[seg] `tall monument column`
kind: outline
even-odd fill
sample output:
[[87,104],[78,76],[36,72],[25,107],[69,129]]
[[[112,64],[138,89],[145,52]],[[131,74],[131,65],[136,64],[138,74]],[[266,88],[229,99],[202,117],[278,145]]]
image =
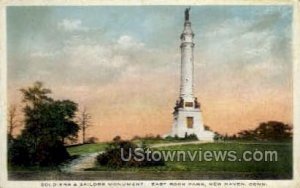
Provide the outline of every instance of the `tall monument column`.
[[180,44],[181,52],[181,69],[180,90],[180,94],[179,99],[176,103],[173,114],[173,122],[172,131],[170,135],[180,137],[182,138],[192,134],[196,135],[199,140],[207,140],[212,141],[214,136],[214,132],[204,130],[204,126],[201,112],[200,108],[200,104],[194,96],[194,47],[195,45],[193,41],[194,34],[191,28],[191,23],[189,18],[189,14],[190,8],[185,9],[184,24],[184,29],[180,37],[181,41],[181,46]]
[[191,28],[191,23],[189,20],[189,9],[186,9],[185,14],[184,30],[180,37],[181,41],[181,46],[180,44],[181,52],[181,80],[180,91],[180,95],[184,100],[189,102],[193,102],[194,98],[193,93],[193,76],[194,70],[193,63],[194,59],[193,54],[194,48],[193,37],[194,39],[194,34]]

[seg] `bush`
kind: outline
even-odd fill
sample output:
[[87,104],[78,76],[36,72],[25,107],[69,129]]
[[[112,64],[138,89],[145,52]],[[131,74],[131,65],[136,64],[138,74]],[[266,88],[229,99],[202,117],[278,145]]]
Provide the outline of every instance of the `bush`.
[[86,141],[85,143],[89,144],[93,144],[98,142],[98,138],[94,137],[89,137]]
[[166,139],[164,140],[174,140],[174,137],[170,136],[168,136],[164,138]]
[[135,136],[130,140],[133,141],[142,139],[142,137],[135,135],[137,136]]
[[[134,150],[138,148],[138,146],[132,142],[128,141],[119,140],[109,144],[104,153],[100,154],[97,156],[97,160],[100,165],[106,166],[114,168],[129,167],[136,167],[155,166],[159,166],[164,165],[164,161],[162,160],[157,161],[153,160],[152,155],[148,155],[150,156],[150,160],[148,161],[145,159],[140,161],[134,160],[135,155]],[[146,155],[145,151],[149,149],[145,146],[142,146],[143,150],[141,150],[142,155],[143,153],[145,157],[146,156]],[[129,160],[123,160],[122,157],[124,158]],[[122,154],[121,150],[122,148],[123,152]]]
[[186,133],[184,140],[198,140],[198,137],[194,134],[187,135]]
[[147,134],[147,135],[143,137],[139,136],[137,136],[137,135],[132,138],[131,141],[140,140],[162,140],[163,138],[158,134],[155,136],[151,134]]
[[19,137],[10,142],[8,146],[8,160],[10,164],[20,166],[33,166],[31,165],[48,166],[57,165],[64,161],[70,157],[62,142],[60,141],[49,141],[48,139],[40,140],[36,146],[34,143],[34,141],[27,137],[23,136],[19,136]]
[[9,142],[8,147],[8,162],[13,165],[16,165],[27,166],[31,164],[31,156],[28,146],[27,148],[27,143],[25,139],[20,138],[18,139],[14,139]]
[[184,138],[181,138],[176,135],[174,137],[170,136],[168,136],[164,139],[166,140],[173,141],[171,140],[177,141],[175,140],[187,141],[198,140],[198,137],[194,134],[187,135],[187,133],[186,133]]
[[70,158],[70,156],[66,149],[61,141],[53,141],[49,142],[45,140],[46,141],[43,141],[37,146],[36,161],[40,166],[48,166],[57,165],[61,163]]

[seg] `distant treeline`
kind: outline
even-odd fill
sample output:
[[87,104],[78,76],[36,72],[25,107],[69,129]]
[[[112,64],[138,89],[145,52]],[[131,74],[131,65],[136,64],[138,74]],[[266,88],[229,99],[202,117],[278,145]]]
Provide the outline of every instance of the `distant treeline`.
[[215,139],[218,140],[247,140],[268,141],[278,141],[291,140],[293,136],[292,130],[292,126],[289,125],[279,121],[269,121],[267,122],[263,122],[259,124],[256,128],[247,130],[243,130],[239,132],[236,134],[230,136],[226,134],[224,135],[217,133]]

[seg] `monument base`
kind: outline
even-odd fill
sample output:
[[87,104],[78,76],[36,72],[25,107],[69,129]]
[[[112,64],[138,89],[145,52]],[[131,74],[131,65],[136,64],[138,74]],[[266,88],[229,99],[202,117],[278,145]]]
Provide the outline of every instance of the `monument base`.
[[197,136],[198,140],[209,141],[213,141],[214,139],[214,133],[210,131],[204,129],[204,127],[201,112],[199,108],[179,108],[173,113],[174,117],[172,131],[169,136],[183,138],[185,137],[193,134]]

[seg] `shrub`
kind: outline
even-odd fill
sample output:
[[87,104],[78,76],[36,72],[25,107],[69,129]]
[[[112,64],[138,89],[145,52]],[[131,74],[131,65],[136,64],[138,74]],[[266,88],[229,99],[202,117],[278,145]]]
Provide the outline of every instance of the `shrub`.
[[98,138],[94,137],[89,137],[86,141],[85,143],[90,144],[97,143],[98,142]]
[[174,137],[170,136],[168,136],[164,138],[166,139],[164,140],[174,140]]
[[70,156],[66,149],[61,141],[55,140],[57,141],[52,141],[50,142],[46,140],[45,140],[38,144],[37,149],[36,158],[36,162],[41,166],[48,166],[57,165],[61,163],[70,158]]
[[37,165],[42,166],[48,166],[57,165],[64,161],[70,157],[62,142],[60,141],[51,141],[47,139],[40,140],[37,145],[34,144],[35,142],[29,138],[24,136],[20,136],[13,140],[8,146],[8,160],[10,164],[20,166],[18,165],[25,166]]
[[172,141],[172,140],[176,141],[177,140],[187,141],[198,140],[198,138],[195,134],[191,134],[189,135],[186,133],[184,138],[181,138],[176,135],[174,137],[170,136],[168,136],[164,139],[167,140]]
[[117,142],[121,140],[121,137],[119,136],[115,136],[113,139],[114,142]]
[[[136,167],[155,166],[159,166],[164,165],[164,161],[162,160],[156,161],[152,159],[152,155],[149,156],[151,160],[147,161],[146,158],[145,159],[140,161],[134,160],[135,155],[134,151],[138,146],[135,144],[129,141],[118,140],[113,142],[109,144],[104,153],[100,154],[97,156],[97,160],[100,165],[106,166],[114,168],[129,167]],[[145,157],[146,156],[146,155],[145,151],[149,149],[145,146],[141,146],[145,150],[141,150],[142,155],[143,153]],[[128,161],[122,159],[122,154],[125,159],[129,159]],[[121,153],[121,148],[123,151],[123,153]]]
[[8,162],[13,165],[16,165],[27,166],[31,164],[31,157],[29,149],[27,146],[27,143],[25,139],[19,138],[21,139],[14,139],[9,142],[8,147]]
[[136,135],[137,136],[135,136],[130,140],[133,141],[143,139],[141,137]]
[[198,140],[198,138],[195,134],[191,134],[189,135],[185,135],[184,141],[185,140]]

